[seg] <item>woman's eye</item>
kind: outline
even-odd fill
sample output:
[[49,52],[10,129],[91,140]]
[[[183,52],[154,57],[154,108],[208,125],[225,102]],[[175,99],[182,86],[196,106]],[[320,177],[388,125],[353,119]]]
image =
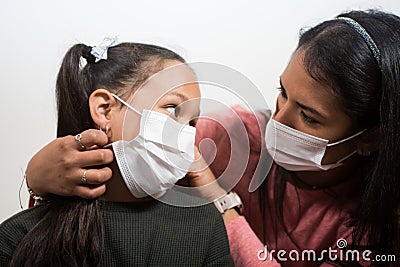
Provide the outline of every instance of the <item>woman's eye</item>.
[[317,123],[319,122],[310,117],[305,114],[304,111],[301,111],[301,116],[302,114],[303,119],[306,123],[313,124]]
[[277,91],[280,91],[281,96],[285,99],[287,99],[287,95],[285,90],[281,87],[276,88],[279,90]]

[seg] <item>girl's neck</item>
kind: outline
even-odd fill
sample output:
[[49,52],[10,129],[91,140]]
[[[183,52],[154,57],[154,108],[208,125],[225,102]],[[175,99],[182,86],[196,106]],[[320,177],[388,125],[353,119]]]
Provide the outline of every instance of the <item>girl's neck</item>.
[[154,198],[150,196],[142,198],[137,198],[133,196],[127,187],[121,175],[118,167],[115,161],[108,166],[112,169],[113,174],[111,178],[106,184],[106,190],[104,194],[100,198],[101,200],[113,202],[139,202],[152,201]]

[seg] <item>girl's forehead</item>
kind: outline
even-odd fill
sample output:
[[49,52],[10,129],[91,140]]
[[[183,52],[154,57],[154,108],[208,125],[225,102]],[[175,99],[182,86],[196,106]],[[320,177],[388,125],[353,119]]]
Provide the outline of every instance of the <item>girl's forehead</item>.
[[175,95],[182,98],[191,98],[200,96],[200,92],[196,77],[192,70],[186,65],[181,63],[169,66],[153,75],[134,93],[133,99],[151,99],[154,101],[156,101],[167,95]]

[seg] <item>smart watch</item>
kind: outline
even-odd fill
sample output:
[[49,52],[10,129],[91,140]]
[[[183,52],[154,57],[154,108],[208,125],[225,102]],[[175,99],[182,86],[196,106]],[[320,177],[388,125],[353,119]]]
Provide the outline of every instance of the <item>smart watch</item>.
[[221,214],[225,213],[226,210],[233,208],[240,214],[241,214],[242,210],[242,206],[243,206],[240,198],[238,194],[234,192],[230,192],[220,197],[220,198],[214,201],[214,204]]

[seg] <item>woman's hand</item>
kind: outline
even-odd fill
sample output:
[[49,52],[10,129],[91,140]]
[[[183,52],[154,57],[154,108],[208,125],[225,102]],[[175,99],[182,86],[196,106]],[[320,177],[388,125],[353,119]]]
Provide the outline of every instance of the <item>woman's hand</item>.
[[[214,201],[227,193],[227,191],[221,187],[220,187],[216,178],[206,162],[205,161],[197,147],[195,145],[195,161],[191,167],[191,171],[186,176],[187,181],[189,185],[197,188],[200,196],[210,201]],[[229,209],[224,212],[223,217],[225,223],[227,223],[239,216],[239,214],[233,209]]]
[[195,160],[190,169],[190,172],[186,175],[187,181],[190,186],[197,188],[200,196],[207,199],[211,201],[218,199],[222,195],[226,194],[226,190],[219,186],[216,178],[201,154],[197,147],[195,145]]
[[[49,193],[68,196],[77,196],[90,199],[98,197],[105,192],[105,182],[111,178],[112,172],[110,168],[101,166],[113,162],[113,152],[109,149],[100,149],[109,142],[106,134],[99,130],[90,129],[81,133],[82,137],[80,141],[87,149],[83,150],[81,146],[74,136],[69,136],[58,138],[47,145],[34,155],[28,164],[26,172],[27,183],[29,187],[35,194],[43,196]],[[86,169],[85,176],[88,184],[83,185],[81,180]]]

